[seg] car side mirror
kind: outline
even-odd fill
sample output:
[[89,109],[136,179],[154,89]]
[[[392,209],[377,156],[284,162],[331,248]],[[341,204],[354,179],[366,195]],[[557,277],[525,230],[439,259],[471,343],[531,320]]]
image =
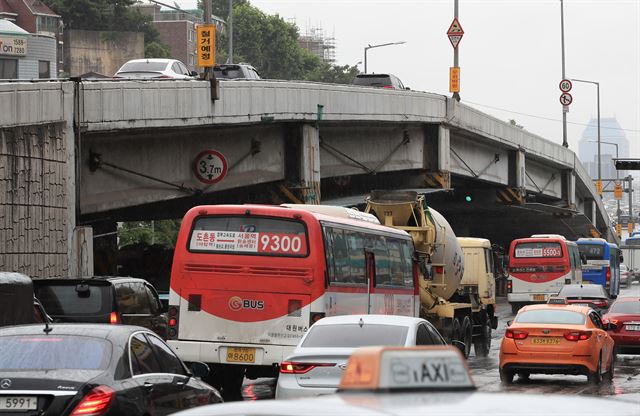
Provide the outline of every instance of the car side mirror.
[[455,347],[461,352],[463,356],[465,355],[466,345],[464,342],[457,340],[452,340],[451,343],[451,345]]
[[605,322],[607,323],[603,323],[604,327],[604,329],[608,331],[615,330],[617,329],[617,325],[615,323],[611,322]]
[[208,365],[202,362],[191,362],[189,366],[192,374],[195,377],[200,378],[208,376],[210,370]]
[[197,71],[190,71],[190,76],[195,77],[197,77],[199,75]]
[[509,322],[508,320],[506,324],[508,328],[510,325],[511,327],[511,325],[513,322],[513,320],[509,320]]
[[410,87],[405,87],[405,90],[411,90]]

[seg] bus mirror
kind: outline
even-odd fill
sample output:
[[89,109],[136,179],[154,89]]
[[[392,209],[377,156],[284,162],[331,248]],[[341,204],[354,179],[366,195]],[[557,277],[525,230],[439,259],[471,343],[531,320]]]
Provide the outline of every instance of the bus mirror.
[[585,254],[581,254],[580,256],[581,260],[582,265],[583,264],[587,264],[587,258]]
[[424,280],[433,280],[432,269],[432,268],[431,264],[428,264],[424,262],[423,261],[420,265],[421,271],[423,275]]
[[624,263],[624,258],[621,254],[619,262],[622,263]]

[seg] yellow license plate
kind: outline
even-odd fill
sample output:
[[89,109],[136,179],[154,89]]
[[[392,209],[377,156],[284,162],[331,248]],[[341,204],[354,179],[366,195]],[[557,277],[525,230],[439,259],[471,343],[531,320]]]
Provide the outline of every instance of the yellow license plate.
[[560,338],[550,337],[539,337],[535,338],[532,338],[532,344],[541,345],[556,345],[560,344]]
[[545,295],[539,294],[535,294],[537,295],[533,295],[533,301],[544,301],[546,300]]
[[256,350],[255,348],[239,347],[227,347],[227,353],[226,362],[236,362],[255,363],[255,354]]

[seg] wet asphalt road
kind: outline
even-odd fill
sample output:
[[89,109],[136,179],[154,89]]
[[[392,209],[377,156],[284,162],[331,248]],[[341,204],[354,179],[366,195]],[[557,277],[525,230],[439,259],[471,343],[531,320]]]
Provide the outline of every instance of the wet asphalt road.
[[[499,298],[497,314],[499,321],[498,329],[493,331],[491,348],[489,356],[483,358],[475,357],[473,351],[468,361],[475,383],[480,391],[495,392],[510,392],[544,394],[589,395],[600,396],[634,402],[638,403],[640,416],[640,355],[618,355],[613,382],[609,383],[605,381],[599,385],[592,385],[587,382],[586,376],[554,375],[532,375],[528,381],[520,380],[516,376],[512,385],[504,385],[500,382],[498,370],[500,343],[504,334],[506,322],[514,318],[510,307],[505,298]],[[275,391],[275,379],[262,378],[255,380],[245,380],[243,388],[243,395],[246,400],[268,399],[274,397]],[[631,287],[622,289],[620,296],[640,296],[640,286],[639,282],[634,282]]]

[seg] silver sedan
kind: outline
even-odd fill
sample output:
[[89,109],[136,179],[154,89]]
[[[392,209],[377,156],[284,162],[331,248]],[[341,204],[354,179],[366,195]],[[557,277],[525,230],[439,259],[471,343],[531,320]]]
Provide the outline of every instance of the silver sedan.
[[384,315],[346,315],[324,318],[315,323],[300,341],[293,353],[281,365],[276,391],[276,399],[307,397],[328,394],[336,391],[349,358],[355,349],[367,346],[405,346],[428,345],[446,345],[445,341],[435,328],[425,319],[404,316]]

